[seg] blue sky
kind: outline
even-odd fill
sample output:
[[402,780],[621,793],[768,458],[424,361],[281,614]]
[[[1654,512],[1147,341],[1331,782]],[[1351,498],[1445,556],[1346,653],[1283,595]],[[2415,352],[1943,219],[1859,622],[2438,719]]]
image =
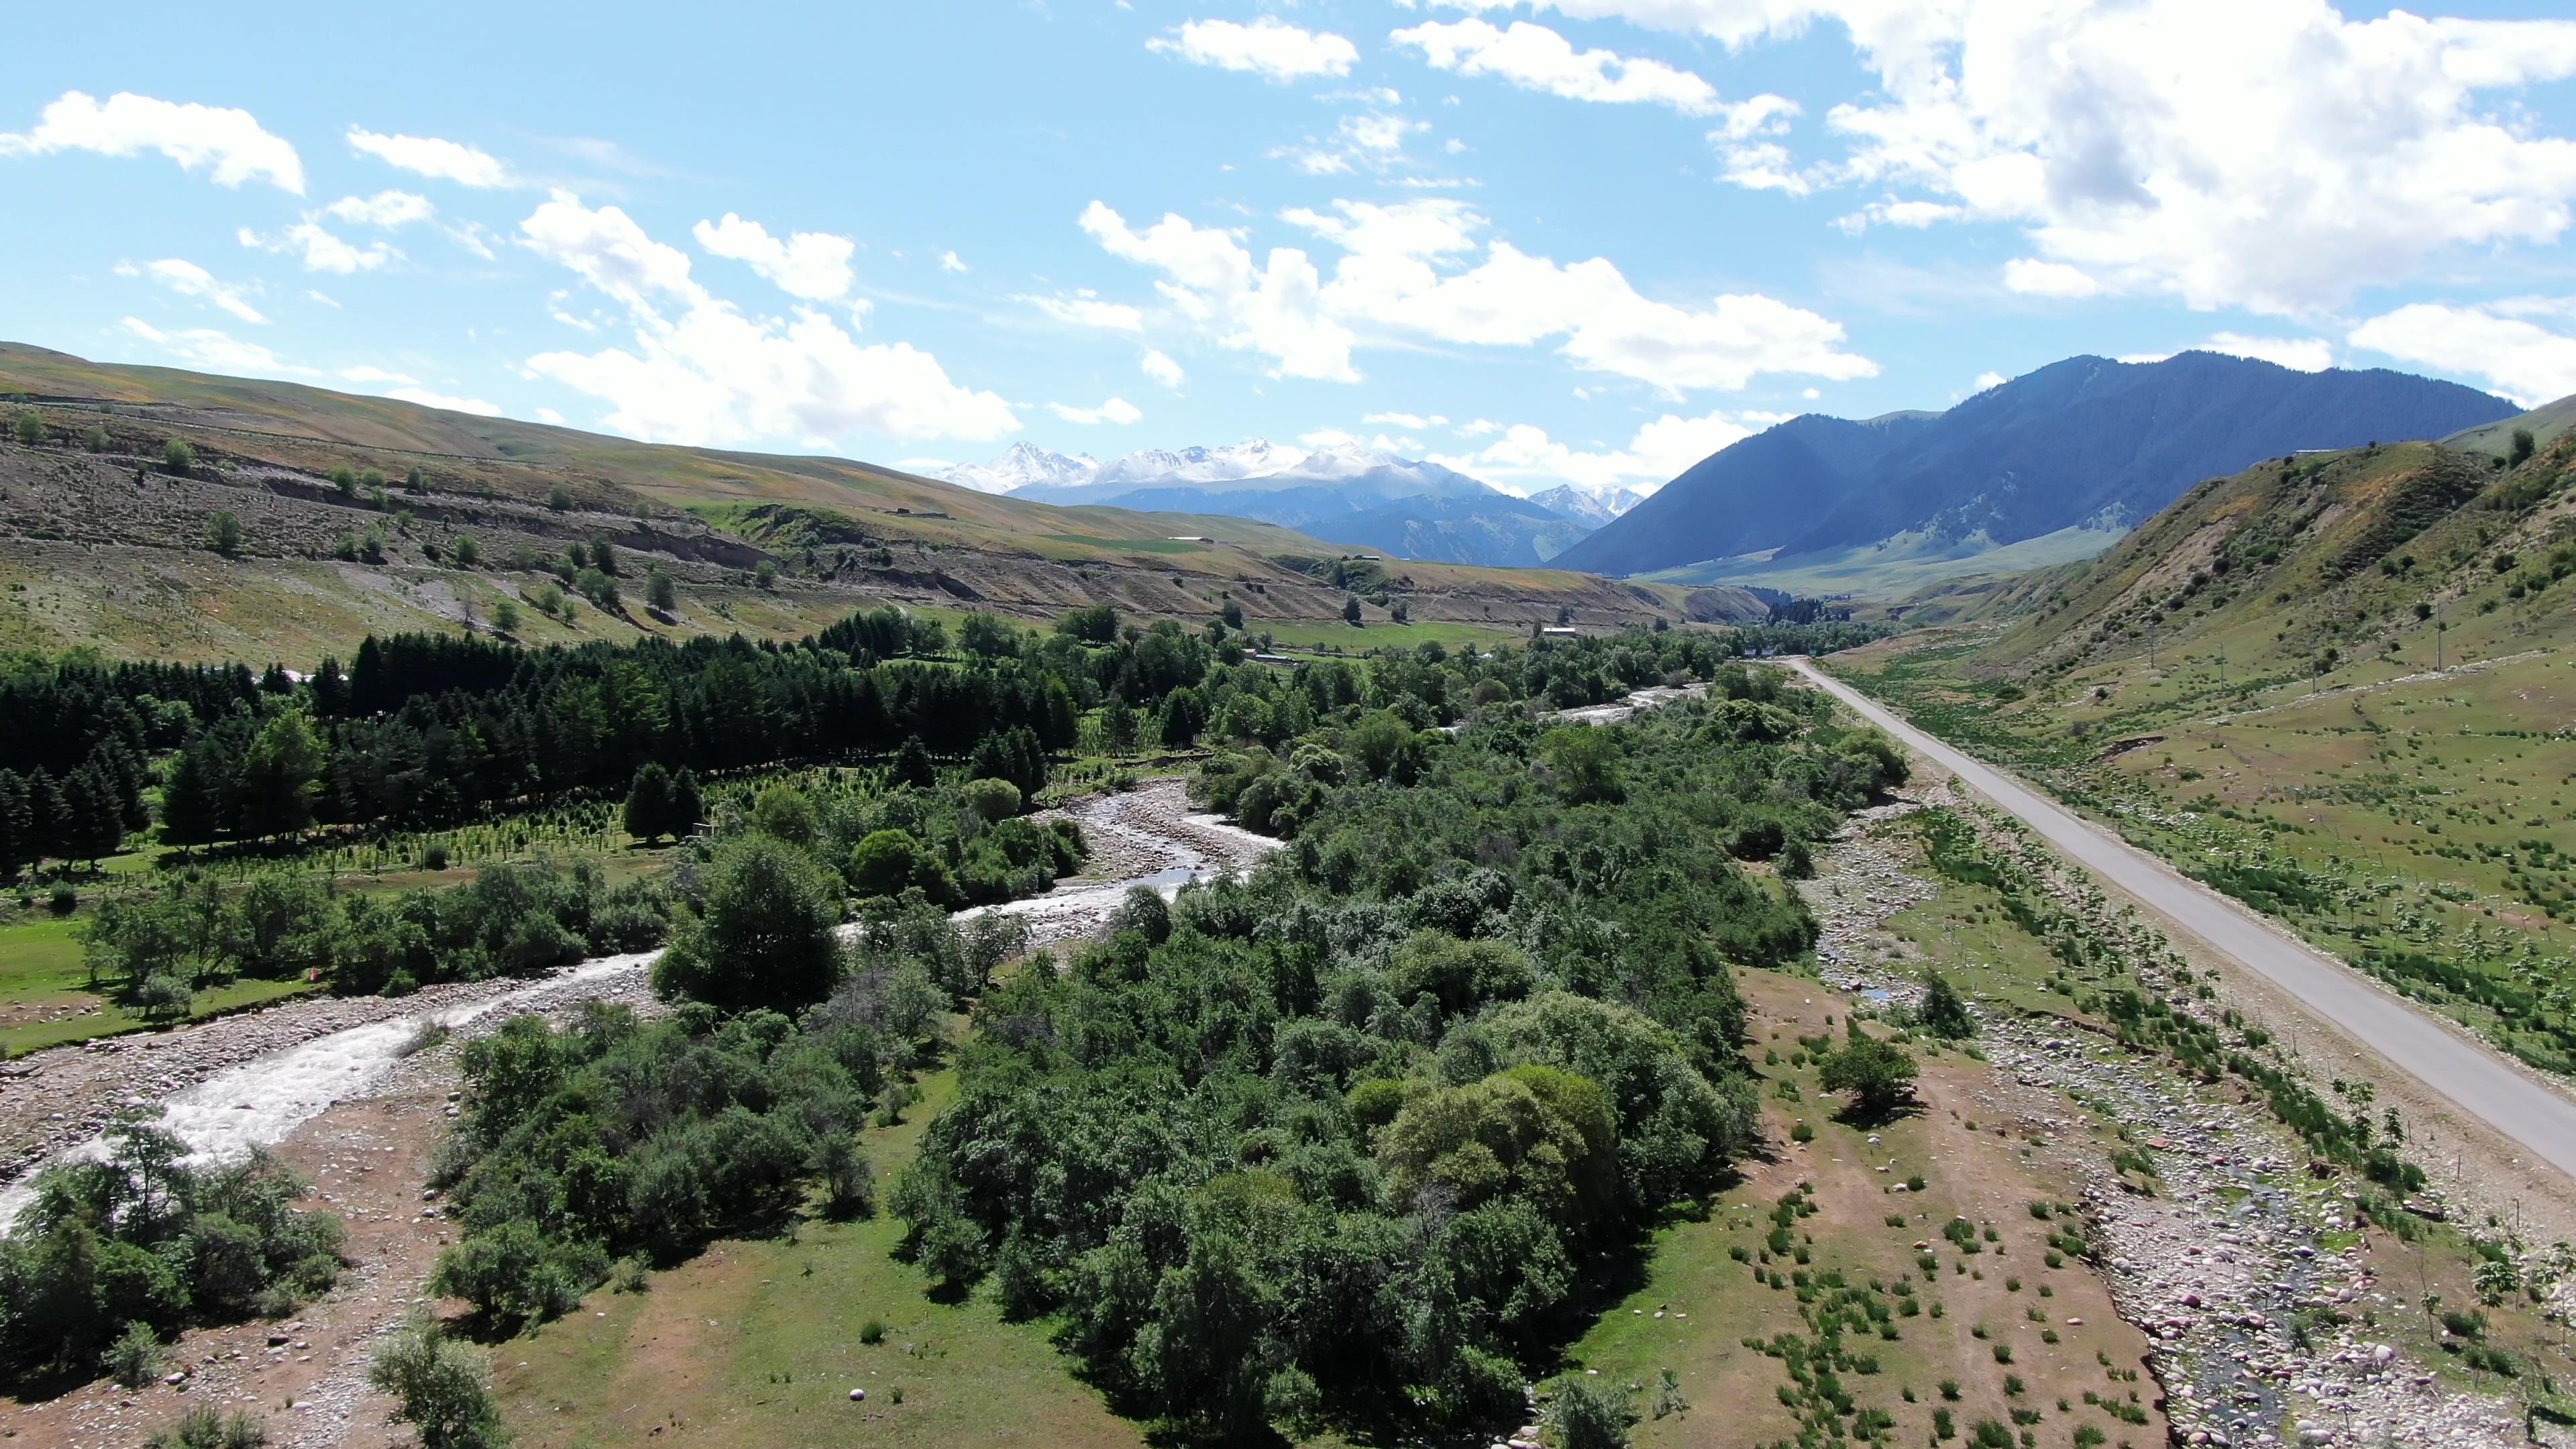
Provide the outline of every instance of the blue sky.
[[840,6],[331,8],[129,6],[111,46],[70,26],[20,27],[0,89],[2,336],[94,357],[275,377],[680,442],[840,454],[919,467],[983,459],[1015,441],[1095,454],[1243,438],[1376,441],[1513,487],[1651,485],[1745,431],[1792,414],[1944,406],[1990,382],[2077,352],[2146,357],[2206,344],[2299,365],[2407,366],[2537,402],[2576,390],[2576,282],[2566,245],[2576,174],[2576,27],[2533,4],[2455,6],[2432,18],[2279,0],[1591,0],[1269,4],[994,3]]

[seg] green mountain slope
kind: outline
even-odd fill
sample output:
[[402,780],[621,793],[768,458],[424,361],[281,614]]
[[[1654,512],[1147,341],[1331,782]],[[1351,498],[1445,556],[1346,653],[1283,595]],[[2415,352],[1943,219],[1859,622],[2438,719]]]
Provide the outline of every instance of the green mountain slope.
[[[525,560],[553,561],[599,537],[639,557],[627,593],[655,566],[674,576],[685,603],[665,616],[622,604],[563,621],[523,613],[522,636],[698,630],[793,636],[852,608],[880,601],[1046,617],[1095,601],[1146,617],[1212,618],[1233,601],[1252,622],[1336,630],[1353,593],[1366,599],[1354,646],[1410,637],[1391,623],[1523,633],[1531,624],[1760,619],[1766,607],[1745,591],[1619,583],[1569,571],[1356,560],[1363,550],[1244,518],[1051,505],[983,493],[861,462],[658,445],[291,384],[93,362],[31,346],[0,343],[0,392],[39,426],[37,445],[0,444],[0,648],[81,645],[161,657],[315,658],[373,629],[488,626],[497,605],[532,603],[547,583]],[[218,513],[244,525],[242,544],[226,557],[207,546]],[[379,472],[392,486],[380,495],[329,483],[334,471]],[[188,443],[199,466],[180,476],[160,465],[169,442]],[[457,568],[459,544],[470,538],[480,567]]]

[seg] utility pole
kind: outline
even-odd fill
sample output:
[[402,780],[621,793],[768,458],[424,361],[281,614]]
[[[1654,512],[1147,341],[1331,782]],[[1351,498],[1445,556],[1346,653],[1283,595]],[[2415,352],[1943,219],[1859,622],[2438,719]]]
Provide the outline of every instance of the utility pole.
[[2447,627],[2443,602],[2436,601],[2436,672],[2440,672],[2443,667],[2443,641]]

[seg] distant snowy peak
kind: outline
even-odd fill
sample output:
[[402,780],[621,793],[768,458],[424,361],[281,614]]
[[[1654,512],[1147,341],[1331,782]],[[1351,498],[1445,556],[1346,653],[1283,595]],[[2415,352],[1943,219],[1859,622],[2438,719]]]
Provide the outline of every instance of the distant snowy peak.
[[1191,447],[1178,450],[1150,449],[1127,454],[1098,469],[1091,481],[1105,484],[1154,485],[1218,483],[1273,475],[1295,468],[1309,456],[1297,448],[1277,446],[1258,438],[1222,447]]
[[987,493],[1008,493],[1030,485],[1076,486],[1092,482],[1101,472],[1101,464],[1084,454],[1061,454],[1026,442],[1016,444],[988,463],[954,466],[937,474],[942,480]]
[[1644,496],[1633,490],[1622,488],[1586,490],[1565,484],[1531,495],[1529,501],[1566,517],[1597,527],[1608,523],[1641,502]]
[[1462,498],[1493,495],[1489,485],[1435,463],[1404,458],[1354,443],[1339,443],[1312,451],[1255,438],[1227,446],[1140,450],[1100,464],[1082,455],[1064,455],[1027,443],[1017,444],[989,463],[950,468],[944,480],[989,492],[1007,492],[1054,504],[1098,504],[1142,491],[1182,489],[1216,493],[1277,491],[1321,487],[1342,491],[1352,498],[1386,501],[1409,497]]

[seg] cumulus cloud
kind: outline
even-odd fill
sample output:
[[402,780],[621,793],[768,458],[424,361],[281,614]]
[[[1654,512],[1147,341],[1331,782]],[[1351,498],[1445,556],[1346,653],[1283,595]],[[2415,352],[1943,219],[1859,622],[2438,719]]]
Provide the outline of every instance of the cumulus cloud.
[[[2576,141],[2551,133],[2500,91],[2576,75],[2576,21],[2431,19],[2401,10],[2353,21],[2325,0],[2278,0],[2255,7],[2213,0],[2028,5],[2017,0],[1937,0],[1906,6],[1872,0],[1535,0],[1534,8],[1710,37],[1734,48],[1837,21],[1876,82],[1870,94],[1835,108],[1825,118],[1844,146],[1829,168],[1836,182],[1895,188],[1899,197],[1956,209],[1939,217],[2019,226],[2039,260],[2079,268],[2105,291],[2174,295],[2195,308],[2235,307],[2278,315],[2328,312],[2362,288],[2404,281],[2444,251],[2561,242],[2576,204]],[[1461,9],[1509,9],[1509,0],[1450,0]]]
[[1717,91],[1701,77],[1651,59],[1622,56],[1606,49],[1578,50],[1558,31],[1526,21],[1515,21],[1505,30],[1478,18],[1447,23],[1433,22],[1392,32],[1390,40],[1398,46],[1419,50],[1432,68],[1472,76],[1494,76],[1522,89],[1588,102],[1663,104],[1694,117],[1714,114],[1721,108]]
[[711,294],[691,276],[688,254],[655,240],[617,206],[586,207],[576,195],[558,191],[521,223],[521,243],[626,309],[632,344],[591,353],[552,351],[528,358],[527,370],[607,402],[606,426],[644,440],[720,445],[775,439],[827,447],[853,431],[900,439],[931,438],[989,441],[1020,426],[1008,403],[993,393],[959,386],[933,356],[904,343],[862,343],[830,316],[804,307],[785,319],[749,317]]
[[307,377],[319,375],[314,369],[286,362],[264,346],[234,338],[216,329],[180,329],[166,332],[130,315],[120,322],[122,333],[158,347],[173,358],[216,372],[235,375],[279,377]]
[[1981,393],[2001,385],[2009,379],[2006,375],[1995,371],[1987,371],[1980,374],[1974,382],[1974,391]]
[[1160,350],[1148,350],[1141,359],[1140,369],[1148,379],[1167,389],[1175,389],[1182,385],[1186,375],[1180,365]]
[[397,387],[386,392],[384,396],[428,407],[488,417],[501,416],[501,410],[497,405],[478,398],[448,395],[417,387]]
[[1142,310],[1132,305],[1104,302],[1090,289],[1080,289],[1070,296],[1024,296],[1018,299],[1030,303],[1057,320],[1073,325],[1129,332],[1141,332],[1144,324]]
[[1349,358],[1354,336],[1341,322],[1324,315],[1320,305],[1321,277],[1304,250],[1275,247],[1259,265],[1232,232],[1199,227],[1174,213],[1139,231],[1105,204],[1094,200],[1080,216],[1080,227],[1112,255],[1160,272],[1155,289],[1183,317],[1228,349],[1256,351],[1272,359],[1277,374],[1294,377],[1354,381],[1359,377]]
[[1354,44],[1338,34],[1305,30],[1268,15],[1247,24],[1224,20],[1190,20],[1171,35],[1148,40],[1148,48],[1198,64],[1257,74],[1272,82],[1286,82],[1307,76],[1345,76],[1359,57]]
[[1447,426],[1447,417],[1436,415],[1424,415],[1396,412],[1379,412],[1365,415],[1362,420],[1365,424],[1419,430]]
[[762,225],[727,212],[720,222],[698,221],[692,232],[701,247],[710,254],[741,261],[789,294],[810,300],[831,300],[845,295],[855,279],[849,263],[856,245],[847,238],[827,233],[795,232],[783,240],[769,234]]
[[220,281],[205,269],[183,259],[167,258],[151,262],[139,268],[123,263],[116,270],[123,275],[143,277],[177,294],[199,299],[245,322],[262,325],[267,320],[248,300],[240,288]]
[[963,274],[971,269],[954,250],[943,250],[938,259],[940,268],[943,272]]
[[2351,330],[2346,339],[2351,346],[2455,375],[2482,378],[2497,391],[2528,408],[2576,393],[2576,338],[2531,320],[2532,316],[2572,310],[2567,303],[2543,300],[2537,306],[2530,300],[2471,306],[2418,302],[2366,320]]
[[392,371],[371,365],[361,364],[340,369],[337,374],[342,379],[363,384],[414,384],[416,379],[406,374]]
[[343,221],[389,229],[427,220],[435,215],[435,208],[424,196],[389,188],[367,198],[346,196],[324,209],[328,214]]
[[516,176],[505,162],[471,145],[444,139],[375,133],[353,125],[346,137],[354,151],[372,156],[396,168],[474,188],[497,188],[516,184]]
[[75,149],[122,158],[153,150],[192,172],[204,167],[216,183],[235,188],[250,180],[262,180],[300,196],[306,183],[299,156],[291,144],[263,129],[249,111],[166,101],[122,91],[103,102],[74,89],[45,106],[35,126],[25,133],[0,133],[0,155],[40,155]]
[[1875,375],[1876,363],[1844,349],[1844,329],[1828,319],[1759,294],[1723,294],[1698,307],[1645,298],[1605,257],[1564,265],[1494,240],[1478,249],[1484,218],[1454,199],[1430,199],[1389,205],[1340,199],[1327,210],[1291,209],[1282,218],[1344,251],[1328,283],[1302,248],[1275,247],[1259,265],[1237,234],[1170,216],[1139,232],[1101,202],[1086,209],[1081,225],[1112,254],[1162,272],[1155,286],[1179,313],[1226,347],[1265,354],[1279,375],[1345,381],[1358,377],[1350,353],[1363,339],[1384,345],[1425,341],[1473,346],[1529,347],[1552,339],[1576,366],[1642,381],[1669,395],[1700,389],[1740,390],[1761,372],[1792,372],[1841,379]]
[[1493,442],[1465,454],[1434,455],[1430,460],[1523,495],[1566,482],[1588,489],[1622,487],[1649,493],[1711,454],[1751,434],[1753,421],[1765,424],[1780,420],[1772,415],[1711,413],[1696,418],[1666,414],[1640,427],[1625,448],[1584,449],[1553,439],[1544,429],[1524,423],[1485,430],[1497,434]]
[[1125,425],[1139,422],[1143,416],[1140,410],[1124,400],[1113,396],[1096,408],[1083,408],[1060,403],[1048,403],[1049,410],[1065,422],[1086,426],[1107,423]]
[[346,275],[379,269],[402,254],[382,240],[359,248],[310,219],[290,226],[273,235],[263,235],[245,227],[236,233],[242,245],[297,256],[306,270]]

